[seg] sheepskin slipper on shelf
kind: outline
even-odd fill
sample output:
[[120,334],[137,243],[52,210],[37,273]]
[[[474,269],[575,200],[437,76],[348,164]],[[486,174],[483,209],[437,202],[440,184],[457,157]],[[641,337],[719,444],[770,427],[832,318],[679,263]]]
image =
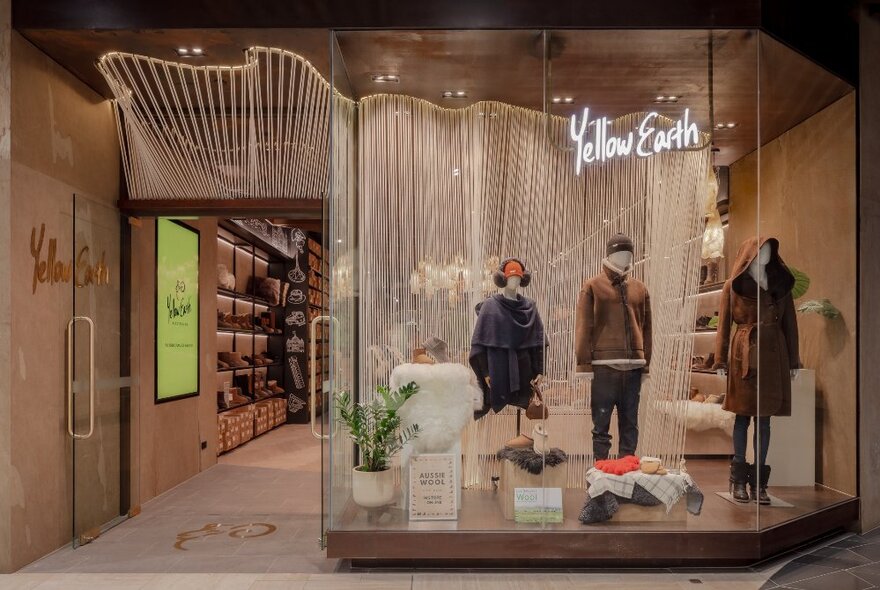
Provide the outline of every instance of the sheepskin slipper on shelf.
[[505,459],[511,461],[514,465],[535,475],[541,474],[545,465],[548,467],[554,467],[567,461],[567,456],[565,452],[557,448],[553,448],[544,455],[537,453],[532,449],[521,449],[505,448],[498,451],[496,455],[498,459]]
[[420,390],[399,409],[402,429],[417,423],[421,431],[411,444],[416,454],[449,452],[461,438],[461,433],[473,416],[473,402],[475,386],[471,384],[472,370],[458,363],[418,364],[407,363],[395,367],[390,377],[390,386],[393,390],[414,381]]

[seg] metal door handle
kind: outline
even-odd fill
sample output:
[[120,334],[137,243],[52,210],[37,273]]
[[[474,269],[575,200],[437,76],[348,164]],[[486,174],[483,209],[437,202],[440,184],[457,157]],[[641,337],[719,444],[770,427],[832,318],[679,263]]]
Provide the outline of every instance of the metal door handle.
[[[67,336],[68,370],[67,388],[68,418],[67,430],[70,437],[78,440],[87,439],[93,435],[94,428],[95,384],[94,345],[94,323],[92,319],[86,316],[73,316],[68,323]],[[77,434],[74,430],[74,403],[73,394],[74,359],[73,348],[74,326],[77,321],[85,321],[89,328],[89,428],[87,434]]]
[[[309,373],[310,379],[310,394],[309,398],[311,431],[314,437],[322,440],[326,440],[330,439],[330,435],[322,434],[316,431],[315,425],[316,419],[316,388],[317,384],[316,357],[316,347],[317,343],[316,332],[317,323],[324,322],[338,330],[338,321],[335,317],[329,316],[317,316],[311,321],[310,328],[310,369]],[[323,379],[321,385],[321,394],[323,397]],[[338,340],[338,333],[334,339],[334,341]]]

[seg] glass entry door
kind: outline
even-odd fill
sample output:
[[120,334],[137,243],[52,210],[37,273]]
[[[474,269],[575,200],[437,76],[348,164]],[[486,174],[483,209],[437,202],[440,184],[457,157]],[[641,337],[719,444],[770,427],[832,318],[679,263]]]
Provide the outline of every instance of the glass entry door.
[[71,278],[73,308],[67,331],[67,432],[72,441],[72,470],[73,474],[72,505],[73,546],[77,547],[90,542],[106,530],[123,521],[131,514],[136,480],[131,467],[133,432],[130,368],[132,342],[128,327],[131,310],[128,240],[124,238],[121,216],[116,208],[74,194],[73,201],[73,240]]

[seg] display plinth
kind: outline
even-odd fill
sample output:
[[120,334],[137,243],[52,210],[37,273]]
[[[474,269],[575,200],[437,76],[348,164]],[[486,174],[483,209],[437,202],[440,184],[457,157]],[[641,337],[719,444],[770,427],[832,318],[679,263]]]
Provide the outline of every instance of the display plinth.
[[[792,383],[791,408],[791,416],[771,417],[771,443],[766,462],[772,469],[770,486],[811,486],[816,482],[814,461],[816,440],[816,370],[801,369]],[[754,463],[752,424],[748,438],[748,461]]]
[[620,504],[619,509],[608,522],[612,524],[617,523],[625,523],[686,521],[687,517],[686,503],[683,498],[667,513],[665,505],[661,504],[656,506],[644,506],[633,504]]
[[504,459],[502,463],[498,497],[504,516],[505,520],[514,520],[514,493],[516,488],[566,488],[568,463],[553,466],[545,466],[542,474],[533,474],[515,465],[511,461]]
[[352,567],[524,567],[533,568],[588,567],[668,567],[741,566],[751,564],[848,526],[858,517],[859,500],[852,499],[763,530],[719,531],[662,531],[612,530],[584,526],[576,530],[549,531],[532,534],[528,531],[402,530],[328,530],[327,557],[352,559]]

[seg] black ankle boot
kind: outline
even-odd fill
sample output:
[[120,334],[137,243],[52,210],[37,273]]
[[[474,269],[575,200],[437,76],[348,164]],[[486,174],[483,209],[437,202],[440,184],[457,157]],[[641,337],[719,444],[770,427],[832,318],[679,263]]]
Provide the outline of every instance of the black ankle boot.
[[[751,502],[757,502],[762,505],[767,505],[771,504],[771,500],[767,492],[767,488],[771,469],[769,465],[764,465],[759,468],[757,476],[758,478],[758,483],[756,486],[754,481],[750,481],[751,493]],[[754,478],[754,473],[751,477]]]
[[747,462],[733,460],[730,465],[730,493],[734,500],[741,503],[747,503],[750,499],[747,487],[749,480],[750,466]]

